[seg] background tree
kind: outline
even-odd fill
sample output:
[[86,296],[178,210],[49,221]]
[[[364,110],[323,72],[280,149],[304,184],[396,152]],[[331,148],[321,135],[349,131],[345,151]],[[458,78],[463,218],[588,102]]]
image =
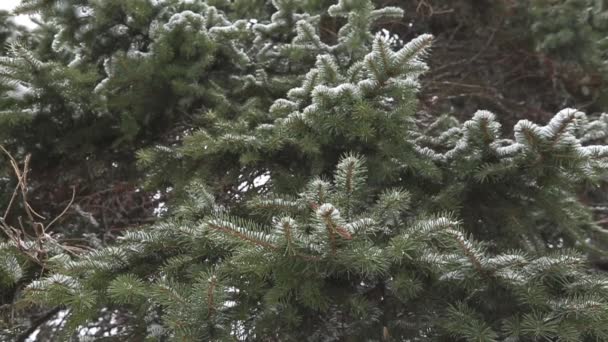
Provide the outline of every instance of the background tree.
[[[530,54],[538,40],[501,30],[510,22],[491,20],[506,14],[516,22],[530,18],[508,3],[479,6],[483,1],[395,3],[411,10],[378,6],[369,1],[142,1],[49,1],[25,0],[18,11],[41,14],[41,26],[25,41],[14,41],[2,65],[3,84],[10,90],[3,105],[2,141],[7,148],[6,208],[2,243],[3,304],[8,324],[3,334],[22,340],[35,331],[43,338],[67,339],[83,332],[97,338],[274,339],[351,339],[478,340],[605,339],[605,280],[584,262],[589,253],[601,254],[604,232],[580,194],[604,178],[606,119],[564,109],[550,121],[547,112],[562,106],[562,92],[551,92],[552,101],[540,109],[512,100],[527,90],[516,75],[486,77],[483,81],[505,86],[507,96],[479,91],[484,86],[456,81],[471,64],[481,63],[473,78],[495,67],[496,50],[521,41]],[[515,112],[549,121],[546,127],[523,120],[513,127],[514,139],[503,139],[495,115],[481,110],[469,121],[470,107],[496,109],[502,121],[517,122]],[[111,242],[125,226],[155,219],[154,207],[164,218],[155,225],[127,231],[118,243]],[[425,31],[438,35],[430,71],[424,62],[432,39]],[[461,43],[474,49],[462,58]],[[381,27],[400,33],[405,43]],[[138,187],[139,178],[146,182],[148,192]],[[135,150],[142,168],[135,168]],[[533,101],[545,98],[537,91]],[[169,209],[160,206],[169,197]]]

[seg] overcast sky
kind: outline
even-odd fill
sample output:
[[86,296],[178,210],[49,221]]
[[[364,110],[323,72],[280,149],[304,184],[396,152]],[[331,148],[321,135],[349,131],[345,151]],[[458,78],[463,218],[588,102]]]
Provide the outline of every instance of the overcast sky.
[[0,9],[10,10],[15,7],[19,2],[20,4],[20,0],[1,0],[0,3]]
[[[0,10],[8,10],[10,11],[16,6],[20,3],[20,0],[0,0]],[[28,16],[19,16],[17,17],[16,18],[16,22],[22,25],[27,26],[33,26],[34,24],[29,20]]]

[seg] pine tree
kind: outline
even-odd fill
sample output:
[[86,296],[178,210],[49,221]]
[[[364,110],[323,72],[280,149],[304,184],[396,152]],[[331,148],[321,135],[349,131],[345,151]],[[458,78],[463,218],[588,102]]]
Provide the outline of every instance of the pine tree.
[[[416,95],[434,37],[422,34],[397,49],[375,29],[377,24],[401,16],[399,8],[376,8],[370,0],[309,1],[279,0],[253,5],[246,1],[90,1],[96,15],[73,18],[86,32],[63,30],[55,34],[53,53],[65,49],[76,62],[33,55],[29,48],[14,44],[5,79],[33,83],[32,75],[54,80],[70,74],[69,82],[43,82],[65,100],[66,115],[89,111],[121,123],[121,142],[144,132],[159,145],[142,150],[138,155],[150,187],[172,187],[176,193],[167,213],[155,224],[127,230],[116,242],[82,251],[59,242],[51,232],[0,243],[0,289],[19,288],[14,303],[43,307],[62,319],[58,325],[21,322],[3,334],[25,339],[33,326],[59,340],[322,341],[608,341],[608,291],[606,275],[590,269],[587,258],[590,253],[606,253],[600,248],[607,234],[595,221],[590,208],[578,198],[578,190],[602,183],[608,170],[608,117],[590,117],[574,109],[563,109],[544,126],[522,119],[513,129],[513,138],[505,138],[495,115],[482,109],[464,123],[450,116],[432,118],[416,111]],[[34,10],[53,18],[70,19],[58,1],[25,1],[21,10]],[[38,262],[42,265],[40,278],[23,270]],[[37,105],[43,98],[19,101],[18,108]],[[3,221],[6,236],[14,236],[11,223]],[[157,139],[176,129],[178,139]],[[81,43],[86,46],[77,59],[73,48]],[[336,24],[335,36],[323,30]],[[87,75],[101,69],[104,78]],[[127,19],[120,27],[115,18]]]
[[522,22],[528,31],[525,36],[530,36],[535,48],[546,66],[547,71],[554,80],[554,83],[572,95],[578,95],[590,100],[601,110],[606,106],[604,85],[608,79],[608,70],[605,62],[608,55],[608,42],[605,38],[608,31],[608,3],[604,0],[569,0],[558,2],[536,1],[518,3],[521,13],[513,19],[517,22]]

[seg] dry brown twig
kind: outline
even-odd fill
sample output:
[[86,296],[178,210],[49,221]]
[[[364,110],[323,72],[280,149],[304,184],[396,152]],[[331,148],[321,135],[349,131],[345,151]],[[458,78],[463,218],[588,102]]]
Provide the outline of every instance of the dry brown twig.
[[[72,187],[72,196],[70,201],[60,214],[54,218],[46,225],[44,221],[47,219],[37,212],[30,204],[28,200],[28,176],[31,157],[29,153],[25,158],[21,169],[18,163],[12,155],[4,146],[0,145],[0,149],[7,157],[17,180],[17,183],[8,204],[0,221],[0,228],[20,252],[34,262],[43,267],[48,253],[47,246],[52,245],[60,248],[71,255],[75,255],[86,250],[86,248],[66,245],[57,241],[50,232],[50,228],[62,217],[66,214],[71,207],[74,201],[76,193],[75,187]],[[16,228],[7,223],[7,219],[15,203],[15,201],[20,192],[21,199],[30,229],[35,235],[30,235],[25,227],[21,216],[16,217],[19,223],[19,228]],[[28,244],[28,240],[36,242],[33,244]]]

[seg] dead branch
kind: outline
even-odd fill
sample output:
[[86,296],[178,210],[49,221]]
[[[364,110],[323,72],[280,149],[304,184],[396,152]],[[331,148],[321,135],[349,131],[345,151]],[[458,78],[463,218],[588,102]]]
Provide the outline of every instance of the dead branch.
[[[0,149],[8,158],[15,177],[17,178],[17,183],[3,216],[0,221],[0,229],[14,245],[18,251],[30,260],[39,265],[44,269],[46,260],[49,253],[48,246],[56,246],[73,256],[88,250],[80,246],[71,246],[56,240],[48,231],[58,220],[66,214],[73,204],[76,194],[76,189],[72,186],[72,196],[70,201],[60,214],[53,218],[47,225],[44,221],[47,219],[38,213],[28,202],[28,178],[31,155],[27,155],[24,160],[22,169],[13,156],[4,146],[0,145]],[[16,217],[20,228],[15,228],[8,223],[7,219],[15,203],[15,201],[19,193],[21,194],[21,199],[23,210],[29,221],[24,224],[21,216]],[[35,235],[28,234],[27,225],[30,231]]]

